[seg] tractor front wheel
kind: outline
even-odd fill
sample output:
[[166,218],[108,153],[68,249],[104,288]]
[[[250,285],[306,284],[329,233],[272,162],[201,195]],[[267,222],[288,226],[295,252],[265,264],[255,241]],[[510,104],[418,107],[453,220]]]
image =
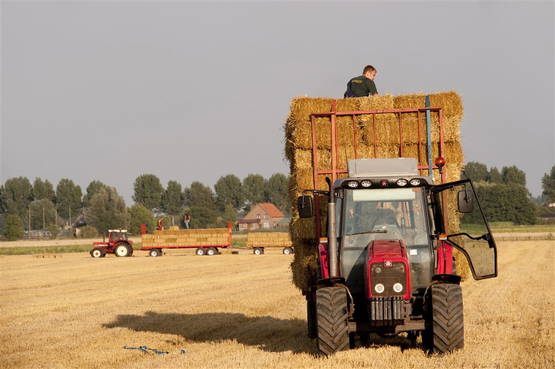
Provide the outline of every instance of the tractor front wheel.
[[428,290],[426,298],[426,328],[423,334],[423,343],[424,349],[430,353],[447,353],[464,347],[464,326],[463,303],[462,291],[460,285],[447,283],[433,284]]
[[90,251],[90,253],[91,257],[96,258],[100,258],[105,256],[105,252],[103,249],[99,248],[95,248]]
[[330,355],[336,352],[348,349],[350,344],[348,329],[348,304],[347,293],[343,287],[326,287],[316,290],[316,310],[317,332],[317,340],[318,350],[325,355]]
[[130,245],[123,243],[116,245],[115,250],[115,255],[119,257],[128,257],[132,255],[132,249]]

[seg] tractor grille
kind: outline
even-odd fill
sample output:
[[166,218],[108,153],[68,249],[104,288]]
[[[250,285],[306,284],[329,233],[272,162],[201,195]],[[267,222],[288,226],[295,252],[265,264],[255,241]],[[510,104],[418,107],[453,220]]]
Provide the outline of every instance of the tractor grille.
[[[383,263],[373,263],[371,269],[372,291],[372,296],[376,296],[378,295],[375,289],[375,285],[379,283],[384,284],[384,289],[383,296],[403,296],[406,292],[406,274],[404,264],[399,262],[394,262],[391,267],[385,267]],[[401,292],[394,292],[393,287],[394,283],[399,283],[403,286]]]
[[403,310],[404,306],[404,302],[401,296],[395,296],[393,297],[382,297],[372,298],[368,300],[368,310],[370,321],[387,321],[402,320],[405,314]]

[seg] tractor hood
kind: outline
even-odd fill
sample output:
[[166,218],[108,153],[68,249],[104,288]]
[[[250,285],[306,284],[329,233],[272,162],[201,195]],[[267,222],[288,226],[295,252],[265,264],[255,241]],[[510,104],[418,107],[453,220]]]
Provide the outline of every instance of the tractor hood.
[[387,259],[406,258],[406,250],[401,240],[375,240],[369,244],[369,253],[370,259]]

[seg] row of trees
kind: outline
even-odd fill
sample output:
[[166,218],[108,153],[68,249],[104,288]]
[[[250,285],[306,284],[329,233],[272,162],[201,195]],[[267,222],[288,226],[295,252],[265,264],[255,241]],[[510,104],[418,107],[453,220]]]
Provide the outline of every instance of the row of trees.
[[[486,165],[478,162],[468,162],[463,169],[463,175],[473,180],[482,208],[487,215],[489,221],[509,221],[518,224],[533,224],[537,222],[538,216],[543,214],[545,207],[537,206],[526,187],[526,174],[516,166],[504,167],[500,171],[494,167],[488,169]],[[542,180],[543,196],[546,200],[550,199],[555,203],[555,165],[550,173],[546,173]],[[478,213],[464,215],[463,222],[475,223]]]
[[275,174],[267,179],[257,174],[249,175],[242,180],[232,174],[220,178],[214,187],[215,191],[200,182],[193,182],[190,187],[183,188],[177,181],[169,181],[165,189],[158,177],[151,174],[140,175],[135,181],[133,199],[136,204],[128,208],[116,189],[98,181],[91,181],[83,195],[81,188],[70,179],[62,179],[55,188],[49,181],[36,178],[32,185],[26,177],[9,178],[0,189],[0,225],[4,234],[10,238],[19,238],[24,229],[48,229],[56,233],[60,225],[81,225],[85,223],[101,232],[111,228],[128,227],[132,233],[138,233],[140,223],[145,223],[151,231],[154,226],[156,217],[172,216],[171,222],[186,213],[191,215],[191,227],[212,227],[225,225],[226,221],[234,221],[256,202],[272,202],[287,214],[289,210],[287,198],[288,177],[282,174]]

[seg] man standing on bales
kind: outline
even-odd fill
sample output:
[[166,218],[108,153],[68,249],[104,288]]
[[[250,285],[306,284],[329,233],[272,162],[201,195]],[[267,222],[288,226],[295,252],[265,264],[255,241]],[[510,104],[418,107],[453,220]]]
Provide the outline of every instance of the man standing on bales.
[[355,77],[350,80],[347,85],[347,90],[344,95],[345,98],[352,97],[361,97],[370,96],[378,94],[374,81],[377,71],[373,66],[369,65],[364,67],[363,73],[361,76]]

